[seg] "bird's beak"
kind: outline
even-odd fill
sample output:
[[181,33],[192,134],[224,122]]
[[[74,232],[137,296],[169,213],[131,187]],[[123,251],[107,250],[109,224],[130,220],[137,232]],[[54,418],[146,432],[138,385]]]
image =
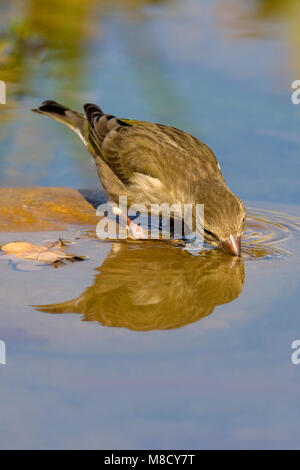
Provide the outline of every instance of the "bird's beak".
[[223,241],[222,241],[220,245],[223,250],[232,254],[236,256],[241,256],[241,236],[231,235],[230,236],[227,240]]

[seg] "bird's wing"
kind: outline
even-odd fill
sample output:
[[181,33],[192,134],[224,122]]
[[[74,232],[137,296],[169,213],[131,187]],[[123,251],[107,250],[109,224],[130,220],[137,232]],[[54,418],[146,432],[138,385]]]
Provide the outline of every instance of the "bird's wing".
[[191,175],[204,177],[210,177],[219,172],[218,163],[212,151],[204,144],[194,137],[180,130],[168,126],[141,121],[119,119],[111,115],[104,114],[102,110],[96,105],[88,104],[84,106],[89,125],[89,140],[96,154],[100,156],[109,166],[120,180],[125,184],[130,184],[135,174],[140,174],[163,180],[166,174],[174,178],[178,177],[178,170],[182,167],[182,173],[189,169]]

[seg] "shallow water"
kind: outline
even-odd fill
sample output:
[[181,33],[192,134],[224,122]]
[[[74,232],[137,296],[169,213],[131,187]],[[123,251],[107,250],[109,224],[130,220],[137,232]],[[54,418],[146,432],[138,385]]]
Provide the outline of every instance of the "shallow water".
[[164,122],[189,131],[214,148],[228,185],[247,202],[248,216],[241,261],[211,249],[194,256],[181,246],[164,242],[102,242],[81,228],[49,233],[0,233],[0,245],[10,240],[55,241],[60,237],[73,243],[69,249],[90,259],[80,263],[66,264],[58,268],[0,255],[0,291],[1,307],[0,336],[7,344],[7,366],[0,365],[0,448],[298,448],[300,367],[291,363],[291,343],[300,337],[299,308],[300,213],[299,170],[299,108],[290,104],[291,82],[298,78],[299,27],[296,1],[280,2],[231,0],[137,1],[112,2],[97,0],[56,0],[50,11],[46,1],[1,1],[0,78],[8,82],[8,105],[0,107],[0,186],[48,186],[97,187],[98,180],[83,148],[69,130],[29,112],[45,98],[53,98],[80,109],[84,101],[96,101],[107,111],[123,116]]
[[[2,303],[2,321],[1,334],[7,344],[8,363],[1,370],[4,428],[3,447],[55,447],[114,448],[117,439],[120,448],[141,447],[161,448],[268,447],[298,447],[298,367],[291,364],[291,342],[298,338],[298,316],[300,240],[299,235],[300,211],[290,207],[288,212],[252,209],[248,218],[242,260],[209,249],[196,256],[167,242],[103,242],[85,231],[14,234],[14,240],[29,239],[36,243],[62,238],[73,243],[70,247],[72,252],[90,257],[86,262],[64,265],[58,268],[2,255],[0,259],[0,268],[5,277],[0,288]],[[0,234],[0,243],[13,239],[11,234]]]

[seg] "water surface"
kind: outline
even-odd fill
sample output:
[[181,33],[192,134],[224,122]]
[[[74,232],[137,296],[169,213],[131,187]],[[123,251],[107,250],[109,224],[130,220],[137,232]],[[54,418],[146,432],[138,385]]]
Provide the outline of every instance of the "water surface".
[[55,99],[80,110],[83,102],[96,101],[106,111],[121,116],[166,123],[186,130],[208,143],[216,153],[229,186],[247,202],[248,218],[241,261],[211,250],[197,256],[169,243],[104,243],[82,232],[66,232],[0,234],[0,242],[28,239],[33,242],[63,238],[74,243],[72,250],[89,257],[86,262],[62,265],[59,269],[0,256],[0,285],[1,315],[0,336],[7,344],[7,366],[0,366],[0,446],[6,448],[299,448],[299,418],[300,367],[291,364],[291,342],[300,338],[299,305],[299,219],[300,215],[299,156],[299,108],[291,104],[291,82],[299,77],[299,18],[297,1],[237,0],[132,1],[78,0],[56,0],[51,3],[32,0],[1,1],[0,78],[8,83],[7,106],[0,106],[0,185],[4,187],[35,186],[98,187],[97,177],[79,140],[68,130],[29,111],[45,99]]

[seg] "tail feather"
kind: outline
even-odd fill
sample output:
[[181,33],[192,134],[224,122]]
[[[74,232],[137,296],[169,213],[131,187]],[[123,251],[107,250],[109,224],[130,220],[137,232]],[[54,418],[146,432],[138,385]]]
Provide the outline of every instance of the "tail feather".
[[32,110],[32,111],[49,117],[53,119],[63,123],[69,127],[78,134],[85,141],[86,126],[87,122],[85,116],[82,114],[72,110],[60,104],[55,101],[48,100],[43,102],[41,106],[37,108]]
[[65,115],[66,111],[69,109],[55,101],[47,100],[49,101],[44,101],[40,107],[36,109],[33,109],[34,112],[43,113],[53,113],[61,115]]

